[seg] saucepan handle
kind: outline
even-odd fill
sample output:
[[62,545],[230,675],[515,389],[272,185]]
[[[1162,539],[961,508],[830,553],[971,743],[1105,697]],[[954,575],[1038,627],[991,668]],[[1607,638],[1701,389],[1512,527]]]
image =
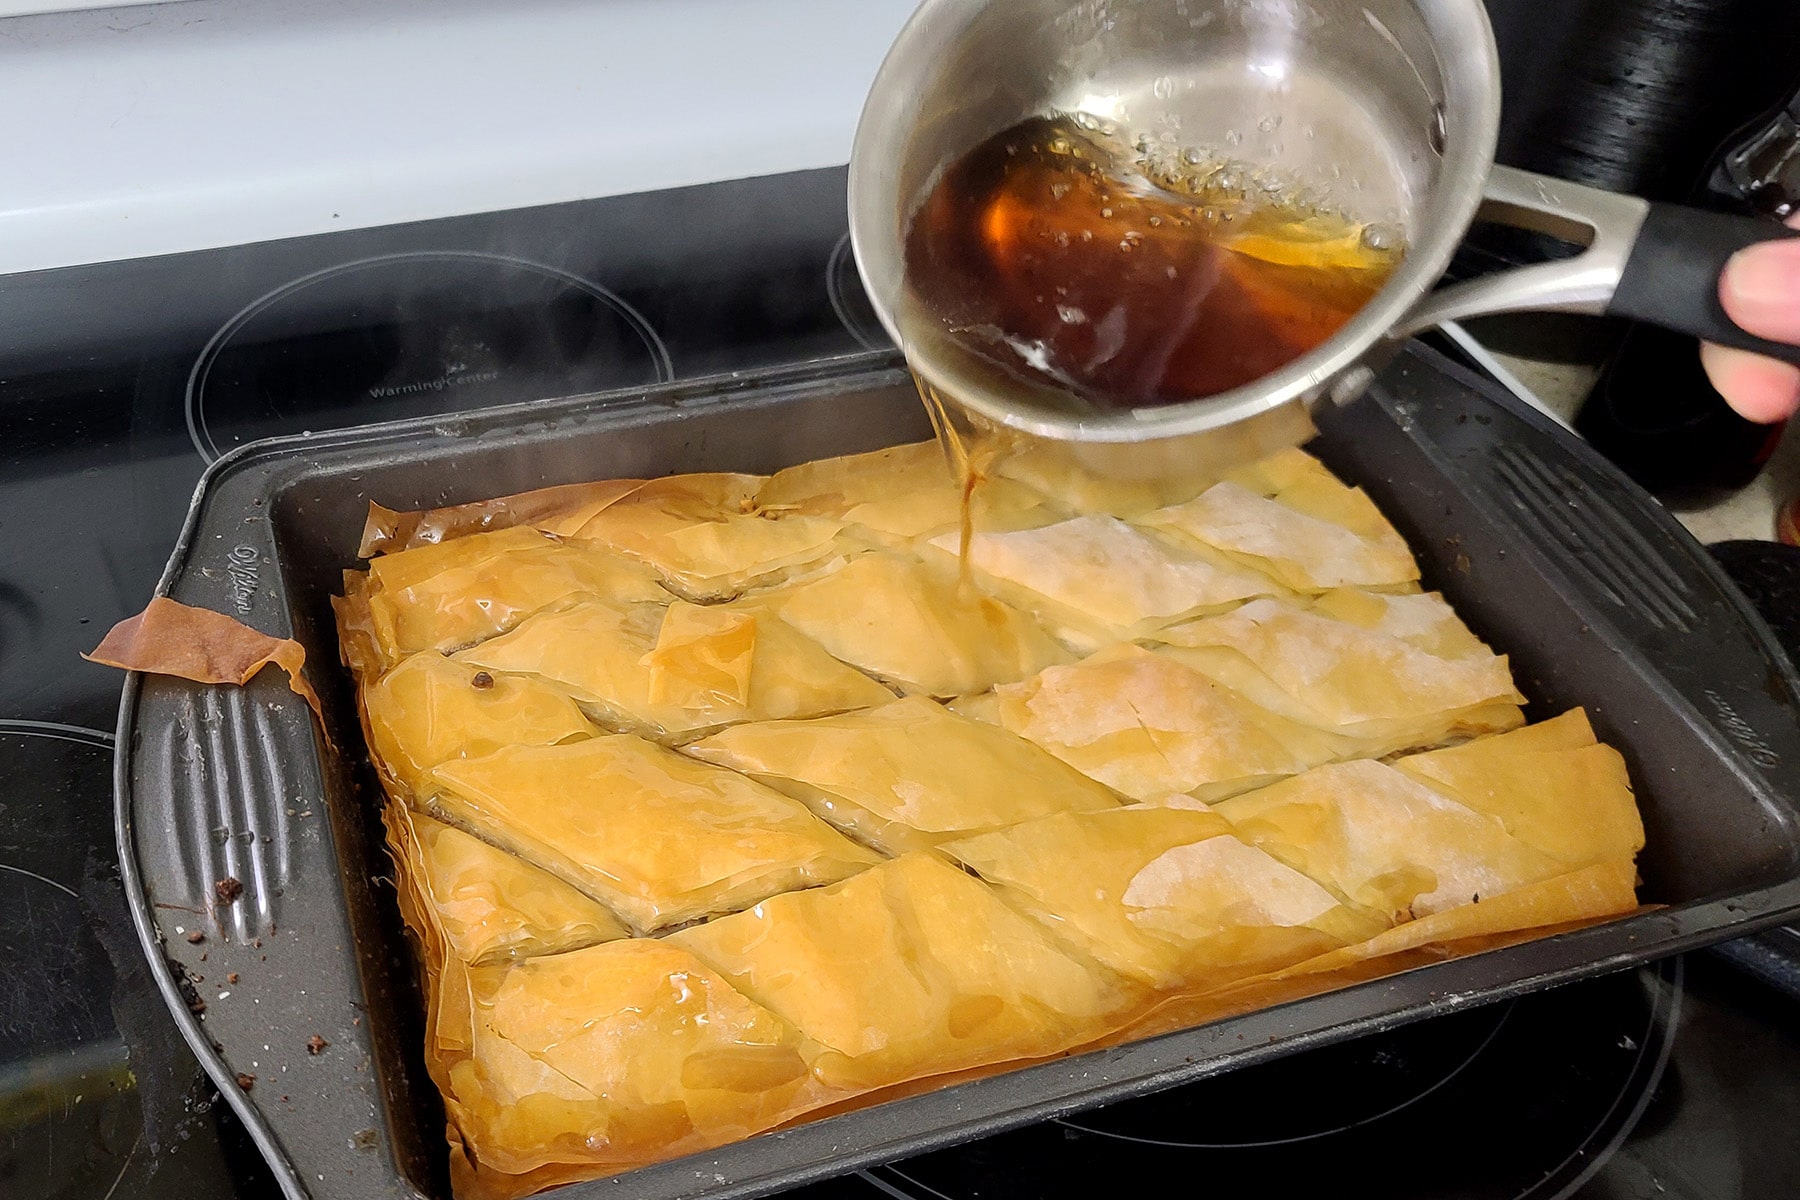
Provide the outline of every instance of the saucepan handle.
[[1718,282],[1726,262],[1738,251],[1768,240],[1800,237],[1800,232],[1765,219],[1664,204],[1652,204],[1639,232],[1607,312],[1697,336],[1705,340],[1800,364],[1800,347],[1771,341],[1748,333],[1730,319],[1720,302]]
[[1727,316],[1719,299],[1719,275],[1730,256],[1756,243],[1800,235],[1772,221],[1651,202],[1509,168],[1493,168],[1478,219],[1527,228],[1584,248],[1574,257],[1516,268],[1445,287],[1428,295],[1394,331],[1402,337],[1450,320],[1521,311],[1562,311],[1623,316],[1800,365],[1800,347],[1770,341],[1744,331]]

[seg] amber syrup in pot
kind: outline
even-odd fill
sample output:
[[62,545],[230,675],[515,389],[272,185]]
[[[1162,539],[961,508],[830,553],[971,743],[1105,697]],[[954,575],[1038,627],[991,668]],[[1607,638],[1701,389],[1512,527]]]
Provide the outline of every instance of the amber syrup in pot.
[[1021,403],[1099,411],[1159,406],[1211,396],[1254,381],[1317,347],[1349,321],[1382,287],[1404,254],[1397,228],[1358,222],[1277,174],[1189,152],[1157,158],[1109,138],[1075,117],[1034,117],[993,136],[946,166],[911,219],[905,242],[906,340],[981,366],[988,387],[1017,385]]

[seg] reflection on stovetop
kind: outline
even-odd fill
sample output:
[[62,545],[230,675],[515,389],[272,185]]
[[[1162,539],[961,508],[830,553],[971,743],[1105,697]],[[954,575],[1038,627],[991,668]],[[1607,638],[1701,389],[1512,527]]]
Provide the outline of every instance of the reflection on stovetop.
[[[150,596],[205,464],[250,439],[799,361],[886,345],[858,279],[844,228],[842,171],[817,172],[0,280],[0,1195],[40,1200],[264,1197],[272,1178],[186,1051],[156,996],[119,892],[110,795],[110,740],[120,680],[76,657]],[[806,1200],[1092,1196],[1141,1185],[1425,1197],[1785,1197],[1800,1174],[1800,1020],[1795,1005],[1699,957],[1453,1015],[815,1186]]]
[[1703,954],[1446,1017],[1219,1077],[1199,1084],[863,1172],[855,1182],[835,1181],[791,1194],[795,1200],[1013,1200],[1074,1200],[1136,1189],[1188,1189],[1230,1196],[1381,1196],[1401,1200],[1619,1200],[1654,1197],[1693,1200],[1790,1196],[1800,1167],[1800,1095],[1793,1072],[1800,1050],[1800,1008]]
[[125,907],[111,850],[111,734],[48,722],[0,721],[0,1194],[12,1200],[119,1196],[150,1200],[273,1192],[273,1179],[231,1111],[172,1031]]

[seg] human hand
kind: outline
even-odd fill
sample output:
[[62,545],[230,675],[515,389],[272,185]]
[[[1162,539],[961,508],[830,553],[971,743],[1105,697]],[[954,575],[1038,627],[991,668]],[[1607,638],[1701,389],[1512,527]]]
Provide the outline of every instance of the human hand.
[[[1734,255],[1721,275],[1719,296],[1728,317],[1750,333],[1770,340],[1800,345],[1800,238],[1759,244]],[[1737,412],[1753,421],[1768,423],[1789,418],[1800,406],[1800,368],[1748,352],[1705,343],[1701,348],[1702,362],[1712,384]],[[1800,229],[1799,214],[1788,223]]]

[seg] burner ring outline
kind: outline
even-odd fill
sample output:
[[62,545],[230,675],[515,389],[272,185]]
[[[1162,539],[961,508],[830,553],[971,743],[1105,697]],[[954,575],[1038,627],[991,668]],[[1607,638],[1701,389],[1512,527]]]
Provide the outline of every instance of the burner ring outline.
[[443,261],[494,263],[538,273],[583,291],[612,309],[640,339],[652,358],[658,384],[674,379],[673,363],[665,343],[637,309],[608,288],[571,272],[517,256],[465,250],[426,250],[378,255],[316,270],[281,285],[246,305],[208,339],[189,374],[184,401],[186,423],[190,438],[201,458],[209,464],[223,456],[207,427],[202,405],[206,381],[220,351],[246,324],[280,300],[318,282],[361,269],[393,263]]
[[855,272],[850,235],[846,232],[835,244],[828,258],[826,277],[827,298],[840,323],[864,349],[872,351],[888,351],[894,349],[893,344],[878,319],[873,323],[852,311],[843,286],[843,271]]

